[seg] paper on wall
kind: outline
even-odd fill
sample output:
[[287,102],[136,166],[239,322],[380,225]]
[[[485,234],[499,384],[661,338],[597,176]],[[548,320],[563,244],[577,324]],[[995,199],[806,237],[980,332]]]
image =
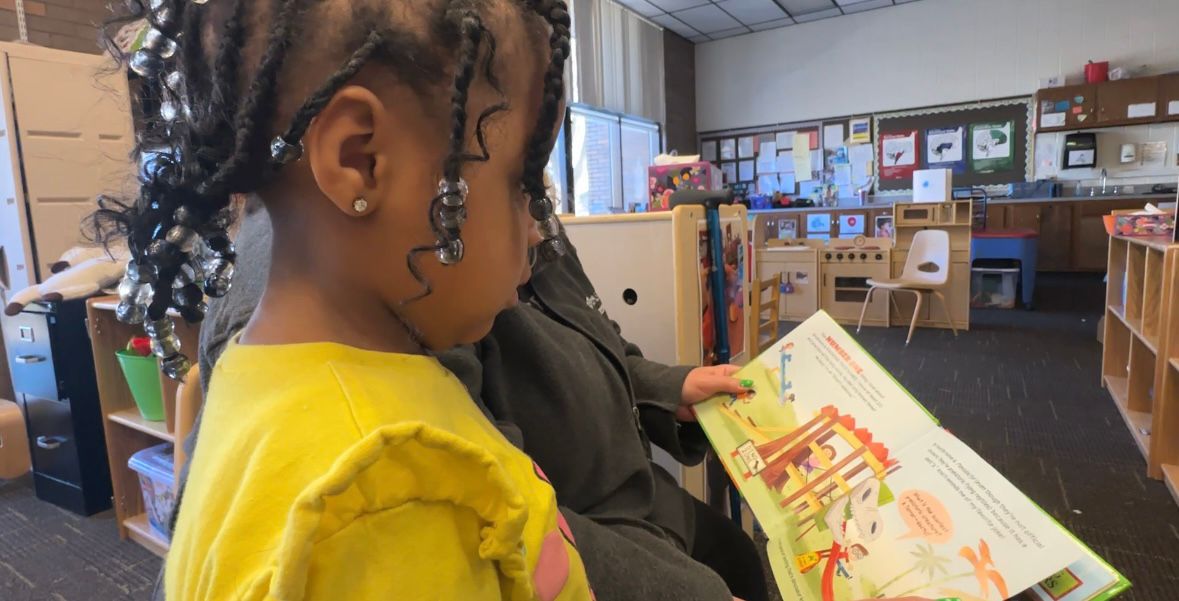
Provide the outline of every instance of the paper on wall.
[[818,149],[810,151],[811,170],[820,172],[824,170],[824,161],[823,157],[824,155],[823,150]]
[[794,171],[799,182],[805,182],[812,180],[812,172],[809,145],[809,135],[805,133],[795,133],[792,148],[792,154],[794,166]]
[[1165,160],[1167,152],[1167,143],[1163,141],[1145,143],[1141,145],[1142,167],[1163,167],[1165,164]]
[[851,167],[852,184],[858,187],[867,183],[872,174],[872,167],[874,158],[873,147],[871,144],[861,144],[849,146],[849,163]]
[[787,152],[779,152],[776,161],[776,167],[775,171],[779,173],[794,173],[795,169],[792,159],[791,153]]
[[1035,175],[1037,179],[1043,179],[1056,170],[1058,159],[1058,149],[1055,141],[1045,140],[1041,141],[1037,140],[1035,144]]
[[1157,111],[1157,104],[1154,102],[1144,103],[1130,104],[1127,108],[1127,119],[1154,117]]
[[758,179],[758,193],[765,195],[771,195],[779,191],[779,182],[777,174],[759,174]]
[[1091,166],[1095,164],[1095,151],[1091,149],[1087,149],[1085,150],[1070,150],[1068,153],[1068,164],[1072,166]]
[[832,125],[826,125],[823,130],[823,147],[826,149],[834,149],[843,145],[845,140],[843,124],[834,124]]
[[757,160],[757,172],[761,174],[777,173],[777,169],[777,147],[776,142],[762,142],[760,145],[759,154]]
[[870,143],[870,122],[869,118],[854,118],[850,120],[850,133],[849,140],[850,144],[865,144]]
[[916,133],[909,136],[885,139],[883,145],[883,151],[886,157],[886,164],[890,166],[906,166],[916,164],[915,143],[915,139]]
[[799,192],[798,196],[803,197],[809,197],[817,191],[819,183],[812,181],[799,182]]
[[739,170],[739,181],[746,182],[754,180],[754,161],[748,160],[739,162],[738,172]]
[[793,137],[796,132],[790,131],[785,132],[778,132],[775,136],[775,142],[779,150],[790,150],[793,145]]
[[1045,113],[1041,115],[1041,121],[1040,126],[1045,128],[1052,127],[1063,127],[1066,123],[1066,113],[1061,112],[1057,113]]
[[850,164],[836,164],[834,167],[834,182],[839,188],[839,195],[845,197],[853,195],[852,170]]
[[796,187],[795,174],[791,172],[791,173],[778,173],[779,181],[779,189],[785,194],[794,194]]
[[1173,100],[1168,102],[1168,115],[1179,115],[1179,100]]
[[755,139],[752,137],[743,137],[738,139],[738,158],[744,159],[754,157],[755,143]]

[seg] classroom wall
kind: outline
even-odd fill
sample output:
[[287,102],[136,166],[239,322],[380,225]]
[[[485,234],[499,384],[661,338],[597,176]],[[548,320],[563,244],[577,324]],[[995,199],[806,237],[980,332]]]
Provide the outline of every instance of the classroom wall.
[[1150,65],[1149,74],[1179,69],[1179,38],[1174,29],[1179,20],[1179,0],[923,0],[892,7],[696,45],[698,128],[704,131],[899,109],[1034,93],[1041,77],[1064,75],[1070,82],[1080,80],[1082,66],[1088,59],[1109,60],[1115,65]]
[[[103,0],[25,0],[26,21],[31,43],[52,48],[95,54],[100,53],[97,25],[102,23],[110,15],[106,8],[107,2]],[[10,41],[19,40],[14,0],[0,0],[0,40]]]

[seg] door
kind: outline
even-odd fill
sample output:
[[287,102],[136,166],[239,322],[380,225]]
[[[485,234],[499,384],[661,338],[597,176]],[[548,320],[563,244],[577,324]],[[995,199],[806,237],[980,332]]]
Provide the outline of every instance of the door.
[[1033,229],[1038,233],[1040,230],[1042,205],[1036,204],[1014,204],[1008,206],[1008,227],[1014,229]]
[[39,282],[50,274],[48,267],[66,250],[82,242],[79,224],[96,208],[95,199],[99,194],[112,193],[124,198],[133,188],[131,177],[134,173],[129,156],[133,143],[126,77],[122,70],[110,70],[106,57],[26,46],[5,45],[27,194],[26,202],[36,245],[36,277]]
[[16,137],[9,134],[15,131],[15,123],[11,108],[11,89],[7,63],[0,52],[0,302],[6,305],[11,294],[36,283],[33,250],[30,240],[23,183]]
[[1172,121],[1179,120],[1179,73],[1159,76],[1159,114],[1162,119],[1168,121]]
[[1139,123],[1156,121],[1158,116],[1159,82],[1157,76],[1105,82],[1097,86],[1098,110],[1098,123],[1106,125]]
[[1037,271],[1066,271],[1072,269],[1072,247],[1073,207],[1066,203],[1053,203],[1042,206],[1040,217],[1040,236],[1038,244]]
[[988,204],[987,208],[986,223],[986,228],[994,230],[1005,229],[1007,226],[1007,207],[1003,205]]
[[[1036,130],[1040,132],[1070,130],[1092,125],[1095,118],[1097,103],[1096,86],[1088,84],[1039,89],[1036,95]],[[1064,122],[1060,124],[1062,117]]]

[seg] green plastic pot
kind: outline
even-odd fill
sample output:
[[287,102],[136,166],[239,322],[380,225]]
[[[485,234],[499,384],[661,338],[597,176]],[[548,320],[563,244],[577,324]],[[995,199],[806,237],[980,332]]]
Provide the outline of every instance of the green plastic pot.
[[165,421],[165,414],[163,405],[158,362],[154,356],[140,356],[130,351],[120,349],[116,354],[134,400],[142,417],[149,421]]

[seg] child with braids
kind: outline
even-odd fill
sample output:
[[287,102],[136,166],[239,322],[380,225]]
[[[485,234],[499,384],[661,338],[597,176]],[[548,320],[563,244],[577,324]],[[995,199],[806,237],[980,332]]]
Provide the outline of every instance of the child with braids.
[[121,209],[106,199],[96,223],[127,235],[132,258],[120,290],[119,318],[144,325],[168,375],[182,378],[190,365],[173,332],[173,314],[195,322],[204,317],[204,297],[229,293],[235,254],[226,232],[230,195],[255,194],[268,208],[274,231],[274,258],[265,292],[249,325],[218,361],[175,528],[165,579],[168,600],[348,599],[591,599],[583,567],[544,475],[485,419],[460,384],[430,353],[486,336],[497,313],[516,303],[516,287],[528,278],[528,247],[559,254],[558,228],[541,177],[562,110],[564,62],[569,52],[569,14],[561,1],[474,0],[131,0],[132,18],[146,16],[150,28],[128,65],[142,78],[138,101],[147,121],[138,149],[145,173],[139,198]]

